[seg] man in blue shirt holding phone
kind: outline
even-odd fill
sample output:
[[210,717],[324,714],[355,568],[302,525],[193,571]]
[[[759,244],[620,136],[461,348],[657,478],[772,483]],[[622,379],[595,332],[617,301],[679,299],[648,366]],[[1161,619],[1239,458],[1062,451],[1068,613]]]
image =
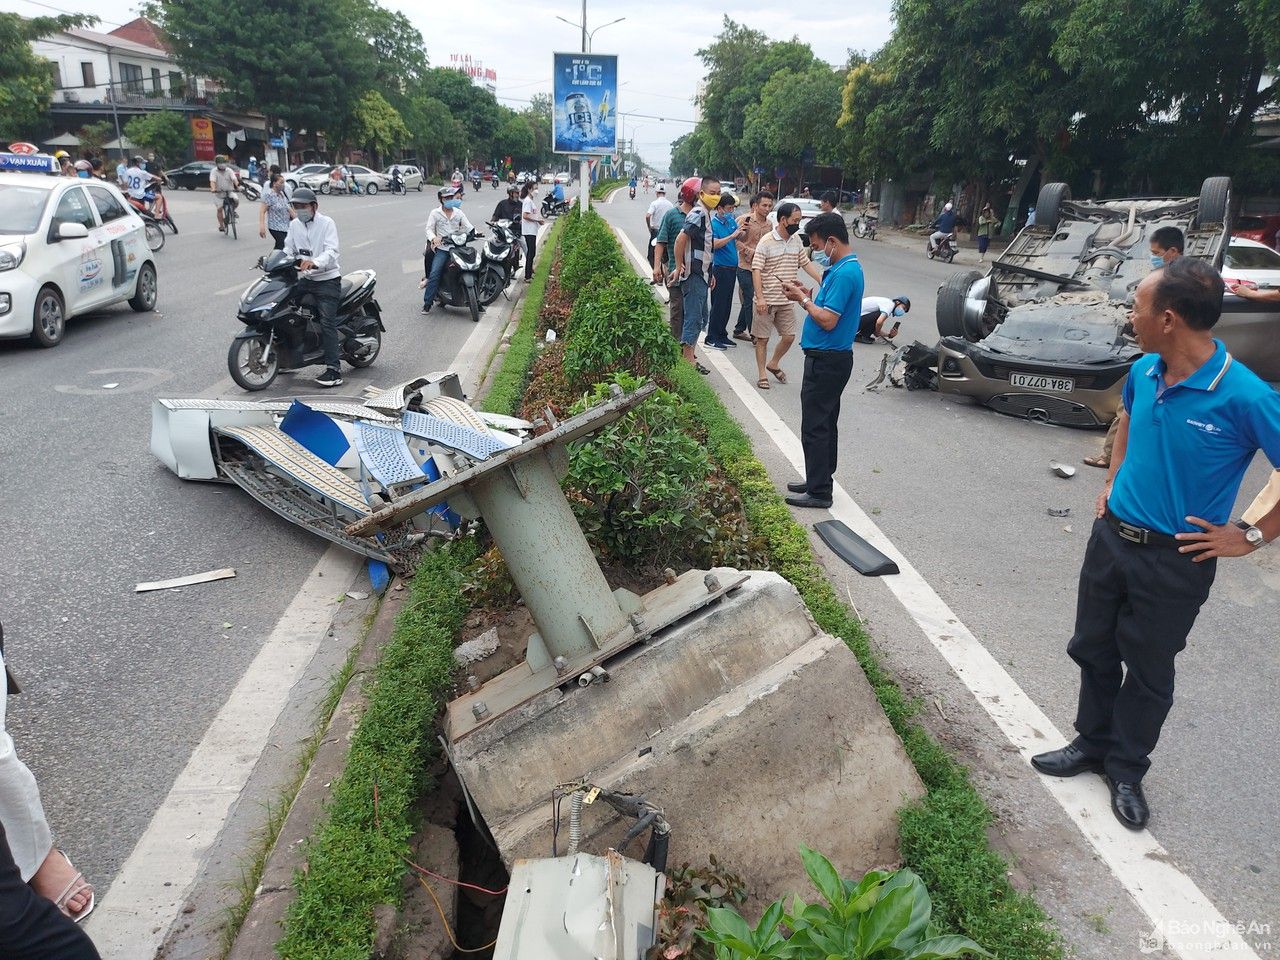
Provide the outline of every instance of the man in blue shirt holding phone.
[[850,377],[853,363],[852,346],[859,327],[864,289],[863,270],[849,243],[847,226],[837,213],[822,213],[809,221],[806,231],[812,252],[826,254],[828,265],[816,295],[811,300],[808,290],[795,280],[783,284],[788,299],[799,303],[806,312],[799,344],[805,356],[801,396],[801,441],[804,452],[806,477],[803,483],[788,483],[786,502],[797,507],[829,508],[832,502],[833,476],[837,463],[838,429],[841,395]]

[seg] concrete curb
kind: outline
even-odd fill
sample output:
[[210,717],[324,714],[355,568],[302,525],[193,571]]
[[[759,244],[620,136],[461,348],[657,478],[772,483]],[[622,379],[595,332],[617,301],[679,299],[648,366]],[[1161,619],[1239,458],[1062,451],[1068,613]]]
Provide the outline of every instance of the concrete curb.
[[409,596],[409,590],[388,590],[356,658],[353,672],[325,730],[319,747],[269,855],[248,913],[227,956],[227,960],[258,960],[275,956],[274,947],[282,932],[280,923],[296,895],[292,878],[305,864],[305,843],[324,814],[331,787],[344,770],[352,737],[364,709],[363,680],[379,661],[382,648],[389,639],[397,616]]

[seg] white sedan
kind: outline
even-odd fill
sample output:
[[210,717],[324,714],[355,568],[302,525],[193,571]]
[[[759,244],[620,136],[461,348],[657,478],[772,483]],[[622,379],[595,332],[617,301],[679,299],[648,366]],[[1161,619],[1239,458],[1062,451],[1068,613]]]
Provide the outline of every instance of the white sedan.
[[63,339],[67,319],[125,301],[137,312],[153,311],[158,300],[158,281],[154,258],[146,243],[144,221],[134,212],[114,185],[96,180],[73,179],[28,173],[0,173],[0,338],[30,337],[40,346],[53,347]]
[[[347,163],[347,168],[362,191],[373,196],[380,190],[389,190],[390,182],[387,176],[364,166]],[[318,173],[309,174],[301,178],[302,184],[322,194],[328,194],[332,192],[345,192],[346,185],[335,186],[342,182],[333,178],[332,173],[335,168],[331,167]]]
[[1261,289],[1280,288],[1280,253],[1265,244],[1243,237],[1232,237],[1225,253],[1222,274],[1228,288],[1242,282]]
[[313,174],[327,174],[332,168],[330,164],[314,163],[309,163],[300,166],[284,174],[286,184],[290,191],[300,186],[303,180]]

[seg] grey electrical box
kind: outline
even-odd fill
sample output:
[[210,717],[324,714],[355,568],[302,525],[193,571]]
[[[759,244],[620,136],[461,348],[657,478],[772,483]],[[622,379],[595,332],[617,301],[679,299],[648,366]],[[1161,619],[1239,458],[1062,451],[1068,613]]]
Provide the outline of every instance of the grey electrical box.
[[625,858],[611,849],[605,858],[582,853],[556,858],[517,861],[513,867],[493,960],[640,960],[656,940],[657,906],[664,892],[664,876],[646,864]]

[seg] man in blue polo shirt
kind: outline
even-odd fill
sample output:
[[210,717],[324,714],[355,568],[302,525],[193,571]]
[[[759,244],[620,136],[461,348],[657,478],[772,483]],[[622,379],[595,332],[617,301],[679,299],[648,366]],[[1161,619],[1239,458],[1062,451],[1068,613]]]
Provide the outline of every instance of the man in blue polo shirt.
[[788,299],[799,303],[806,312],[799,344],[805,356],[801,396],[801,440],[805,458],[805,482],[788,484],[786,502],[797,507],[829,508],[832,502],[833,476],[837,464],[838,428],[841,395],[850,377],[853,363],[852,345],[859,326],[864,288],[863,268],[850,247],[846,224],[837,213],[822,213],[809,221],[806,231],[812,253],[824,253],[829,264],[815,297],[811,300],[807,289],[795,280],[782,283]]
[[1066,747],[1033,757],[1031,765],[1044,774],[1066,777],[1087,771],[1106,774],[1113,813],[1126,828],[1143,829],[1151,814],[1140,784],[1173,699],[1175,656],[1181,651],[1214,579],[1217,557],[1242,557],[1280,536],[1280,503],[1251,524],[1232,523],[1230,515],[1246,469],[1260,448],[1274,465],[1280,465],[1280,395],[1231,356],[1211,332],[1221,313],[1223,284],[1219,273],[1201,259],[1182,257],[1147,276],[1137,287],[1131,316],[1139,346],[1148,354],[1134,364],[1126,384],[1108,480],[1097,502],[1097,515],[1081,569],[1075,630],[1067,651],[1082,671],[1074,741]]

